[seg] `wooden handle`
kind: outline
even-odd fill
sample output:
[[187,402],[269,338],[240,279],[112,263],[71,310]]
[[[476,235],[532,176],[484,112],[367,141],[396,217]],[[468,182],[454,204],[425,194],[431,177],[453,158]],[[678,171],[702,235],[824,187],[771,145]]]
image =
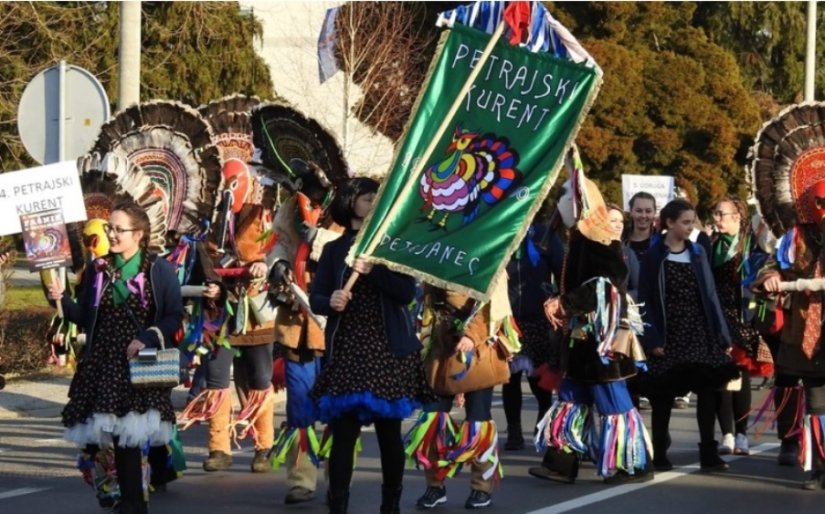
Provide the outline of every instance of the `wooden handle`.
[[350,292],[351,289],[354,285],[357,280],[360,276],[360,273],[354,270],[344,287],[344,291]]
[[[58,285],[60,279],[58,272],[53,268],[49,270],[52,284]],[[55,301],[58,316],[62,319],[64,318],[64,315],[61,302],[61,298]],[[63,294],[66,294],[65,290]]]

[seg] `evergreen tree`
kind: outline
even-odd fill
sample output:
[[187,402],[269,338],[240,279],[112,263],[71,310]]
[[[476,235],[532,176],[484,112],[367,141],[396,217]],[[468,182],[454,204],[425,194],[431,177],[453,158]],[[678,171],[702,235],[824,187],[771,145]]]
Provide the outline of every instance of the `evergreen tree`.
[[695,3],[570,2],[553,4],[551,10],[576,36],[593,55],[604,71],[604,83],[598,98],[577,139],[589,175],[600,183],[606,196],[614,201],[620,199],[621,174],[674,175],[677,183],[699,207],[700,216],[707,215],[714,200],[728,192],[745,195],[747,187],[743,166],[747,148],[759,126],[759,108],[744,83],[735,60],[729,52],[710,41],[703,29],[694,26]]
[[750,89],[770,94],[782,105],[801,100],[804,77],[804,54],[805,50],[807,6],[805,2],[698,2],[696,10],[695,23],[705,29],[710,40],[732,52],[739,64],[746,87]]

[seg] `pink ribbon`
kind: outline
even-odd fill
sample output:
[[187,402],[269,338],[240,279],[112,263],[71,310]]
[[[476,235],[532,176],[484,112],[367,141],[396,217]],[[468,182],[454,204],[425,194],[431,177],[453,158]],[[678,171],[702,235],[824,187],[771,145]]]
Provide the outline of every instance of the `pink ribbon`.
[[126,285],[130,293],[138,295],[140,299],[142,308],[147,308],[147,300],[145,294],[145,273],[141,272],[126,281]]

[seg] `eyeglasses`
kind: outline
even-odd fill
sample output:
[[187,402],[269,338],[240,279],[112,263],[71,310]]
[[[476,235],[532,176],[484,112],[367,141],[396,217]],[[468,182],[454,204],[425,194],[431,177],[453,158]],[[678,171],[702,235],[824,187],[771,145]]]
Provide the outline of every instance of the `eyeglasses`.
[[723,218],[726,216],[732,216],[738,213],[734,212],[728,212],[716,211],[714,212],[713,213],[713,217],[716,218]]
[[104,224],[103,227],[104,232],[107,234],[114,232],[118,235],[129,232],[133,232],[139,229],[125,229],[120,227],[116,227],[109,224]]

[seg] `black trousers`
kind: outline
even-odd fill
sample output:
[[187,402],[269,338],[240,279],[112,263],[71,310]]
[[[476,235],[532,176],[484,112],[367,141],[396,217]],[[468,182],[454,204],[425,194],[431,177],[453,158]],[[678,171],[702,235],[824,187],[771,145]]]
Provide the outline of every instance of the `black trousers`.
[[743,372],[742,377],[742,388],[738,391],[721,391],[718,405],[717,416],[722,434],[736,433],[747,434],[748,418],[751,408],[752,395],[751,392],[751,379],[749,374]]
[[[649,398],[652,410],[651,416],[652,424],[652,440],[654,448],[654,454],[663,453],[667,449],[669,438],[669,428],[674,398],[673,394],[663,395],[652,394]],[[696,415],[701,443],[710,443],[714,440],[717,406],[721,393],[713,390],[703,390],[696,393],[697,398]]]
[[[362,424],[355,414],[351,413],[334,419],[331,424],[333,440],[329,461],[329,489],[332,495],[339,496],[348,491],[352,477],[355,444],[360,433]],[[405,457],[401,431],[401,419],[395,418],[382,418],[374,420],[375,431],[379,444],[383,485],[386,489],[393,490],[401,488],[404,471]]]
[[[508,427],[521,426],[521,414],[523,402],[521,383],[523,371],[520,371],[511,375],[510,381],[502,386],[502,393],[503,407]],[[538,410],[536,424],[551,406],[553,395],[551,391],[548,391],[538,386],[538,377],[528,376],[527,379],[530,389],[537,401],[538,405]]]

